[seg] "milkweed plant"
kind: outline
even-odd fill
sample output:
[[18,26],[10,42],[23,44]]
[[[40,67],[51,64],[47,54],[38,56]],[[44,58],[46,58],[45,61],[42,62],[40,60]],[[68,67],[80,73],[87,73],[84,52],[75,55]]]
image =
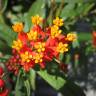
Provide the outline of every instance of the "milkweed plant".
[[[20,22],[17,22],[14,24],[12,26],[13,31],[16,32],[17,36],[15,40],[13,40],[12,47],[12,55],[6,63],[8,70],[9,71],[15,75],[18,76],[21,71],[24,76],[26,75],[31,71],[29,70],[36,70],[34,71],[43,70],[47,70],[48,65],[49,66],[52,66],[53,63],[54,65],[54,61],[58,66],[57,71],[63,71],[67,69],[67,65],[63,63],[60,59],[60,55],[63,54],[67,55],[65,54],[69,51],[70,47],[69,47],[77,38],[76,34],[71,32],[67,34],[63,32],[62,27],[64,24],[64,22],[62,18],[56,17],[53,21],[52,25],[46,26],[46,28],[42,28],[44,27],[42,26],[45,21],[43,18],[38,15],[34,16],[32,16],[31,21],[32,21],[32,25],[29,30],[28,32],[24,32],[24,23]],[[4,95],[0,95],[1,96],[8,96],[9,90],[5,89],[6,88],[1,88],[2,86],[4,87],[4,82],[1,78],[0,80],[0,92],[5,92]],[[0,74],[2,73],[3,75],[3,69],[2,71],[1,69]],[[63,67],[66,69],[62,70],[62,68]],[[29,96],[30,93],[25,96]],[[30,78],[27,76],[26,76],[26,78]],[[30,88],[26,91],[30,90]],[[28,83],[29,85],[31,84],[29,83]],[[20,76],[19,79],[21,78]],[[51,68],[53,67],[49,67]],[[17,94],[16,96],[18,96]]]

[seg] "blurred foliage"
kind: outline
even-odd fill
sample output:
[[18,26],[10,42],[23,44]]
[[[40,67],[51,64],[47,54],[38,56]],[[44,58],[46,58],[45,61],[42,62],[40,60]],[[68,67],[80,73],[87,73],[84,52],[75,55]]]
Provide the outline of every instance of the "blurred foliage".
[[[70,52],[65,55],[67,56],[63,55],[61,57],[62,61],[68,64],[72,63],[72,66],[75,73],[79,69],[76,67],[81,66],[87,62],[87,55],[92,53],[92,52],[96,51],[92,46],[92,31],[95,30],[96,26],[96,8],[96,4],[95,0],[8,0],[0,0],[0,51],[6,56],[7,54],[11,54],[11,46],[12,42],[16,37],[16,35],[13,31],[12,33],[11,25],[16,22],[20,21],[24,22],[25,26],[24,31],[27,32],[28,32],[31,25],[31,16],[37,15],[38,14],[44,18],[47,23],[44,23],[44,27],[50,24],[52,24],[52,19],[56,17],[57,16],[59,16],[64,19],[64,25],[62,28],[64,31],[69,32],[76,32],[78,37],[78,40],[72,44],[72,50],[68,51]],[[80,96],[84,96],[84,93],[83,95],[79,93],[77,90],[79,90],[79,87],[76,85],[72,83],[73,84],[67,84],[69,81],[63,77],[62,76],[60,77],[52,75],[52,76],[46,72],[45,71],[41,71],[36,73],[38,74],[54,88],[60,91],[64,85],[64,93],[63,91],[64,96]],[[26,80],[24,76],[23,77],[21,73],[17,78],[16,88],[16,96],[23,96],[24,93],[22,93],[25,89],[23,91],[19,91],[22,90],[17,86],[22,87],[24,83],[26,87],[26,88],[31,88],[30,87],[29,82],[31,82],[32,90],[35,90],[35,80],[36,72],[35,74],[33,69],[33,71],[31,70],[29,76],[30,74],[30,80]],[[79,29],[82,29],[80,25],[79,26],[78,21],[83,21],[81,20],[86,21],[83,23],[87,22],[87,24],[90,24],[90,30],[88,31],[85,26],[86,31],[85,29],[84,31],[80,30],[78,31],[76,27],[78,26],[76,26],[78,23]],[[30,96],[30,94],[29,89],[28,89],[27,90],[28,96]],[[6,57],[3,56],[2,59],[0,56],[0,60],[2,60]],[[22,79],[25,79],[23,83],[22,81],[23,81]],[[71,93],[71,91],[73,91],[73,95]],[[9,55],[7,56],[9,56],[7,59],[11,56]],[[73,88],[69,86],[74,86]],[[20,79],[21,77],[22,77],[21,81]],[[86,56],[86,60],[85,58]],[[74,89],[75,87],[75,91]]]

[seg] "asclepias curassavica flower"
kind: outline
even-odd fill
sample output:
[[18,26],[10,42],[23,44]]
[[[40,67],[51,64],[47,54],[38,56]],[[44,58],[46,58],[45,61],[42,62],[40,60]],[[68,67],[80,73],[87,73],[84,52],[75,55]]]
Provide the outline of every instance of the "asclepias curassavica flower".
[[44,30],[40,24],[43,23],[44,20],[38,15],[35,16],[32,16],[31,20],[32,20],[33,25],[30,29],[30,31],[26,33],[23,31],[24,27],[24,24],[22,22],[18,22],[13,25],[12,24],[13,31],[17,33],[17,39],[13,41],[12,47],[13,51],[13,55],[9,60],[7,63],[8,69],[12,71],[17,75],[21,67],[25,72],[30,72],[28,71],[32,68],[33,70],[35,66],[38,65],[42,69],[46,69],[46,66],[47,62],[52,62],[53,60],[57,61],[58,64],[62,62],[59,59],[59,55],[61,54],[65,54],[69,49],[69,44],[76,40],[76,34],[74,33],[62,34],[61,25],[62,27],[64,23],[63,19],[61,19],[58,17],[57,17],[53,20],[53,24],[52,25],[47,27]]

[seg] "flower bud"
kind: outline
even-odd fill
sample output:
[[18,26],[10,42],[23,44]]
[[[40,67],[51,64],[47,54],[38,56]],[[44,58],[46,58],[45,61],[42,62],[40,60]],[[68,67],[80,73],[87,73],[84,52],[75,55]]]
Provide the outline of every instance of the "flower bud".
[[68,66],[69,65],[65,64],[62,63],[60,67],[61,70],[66,73],[68,70]]

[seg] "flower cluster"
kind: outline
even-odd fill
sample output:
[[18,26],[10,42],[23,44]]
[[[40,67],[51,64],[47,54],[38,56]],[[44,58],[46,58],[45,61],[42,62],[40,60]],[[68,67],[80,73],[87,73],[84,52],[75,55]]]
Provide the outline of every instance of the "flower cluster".
[[11,58],[6,62],[6,65],[9,71],[12,71],[16,76],[18,74],[20,67],[21,60],[19,55],[15,49],[13,49],[12,53],[13,53]]
[[2,67],[0,67],[0,96],[8,96],[9,91],[6,87],[5,85],[5,81],[3,79],[4,71]]
[[[9,62],[8,66],[11,67],[10,70],[13,70],[17,72],[19,70],[19,66],[21,66],[26,72],[30,70],[30,68],[34,68],[37,65],[41,66],[39,67],[41,68],[45,68],[47,62],[51,62],[53,60],[59,59],[58,58],[61,53],[63,54],[68,51],[68,45],[76,39],[76,34],[72,33],[65,34],[67,35],[62,34],[62,29],[61,31],[60,27],[63,26],[63,19],[58,18],[60,17],[55,17],[57,18],[53,20],[53,25],[50,26],[46,28],[42,28],[39,24],[43,22],[43,18],[42,18],[37,15],[32,17],[32,23],[34,24],[30,29],[30,31],[26,33],[23,31],[24,25],[24,24],[20,22],[16,23],[12,26],[13,30],[18,33],[18,35],[17,40],[14,40],[13,43],[12,48],[17,51],[16,52],[15,56],[12,57]],[[11,62],[11,66],[10,64]]]

